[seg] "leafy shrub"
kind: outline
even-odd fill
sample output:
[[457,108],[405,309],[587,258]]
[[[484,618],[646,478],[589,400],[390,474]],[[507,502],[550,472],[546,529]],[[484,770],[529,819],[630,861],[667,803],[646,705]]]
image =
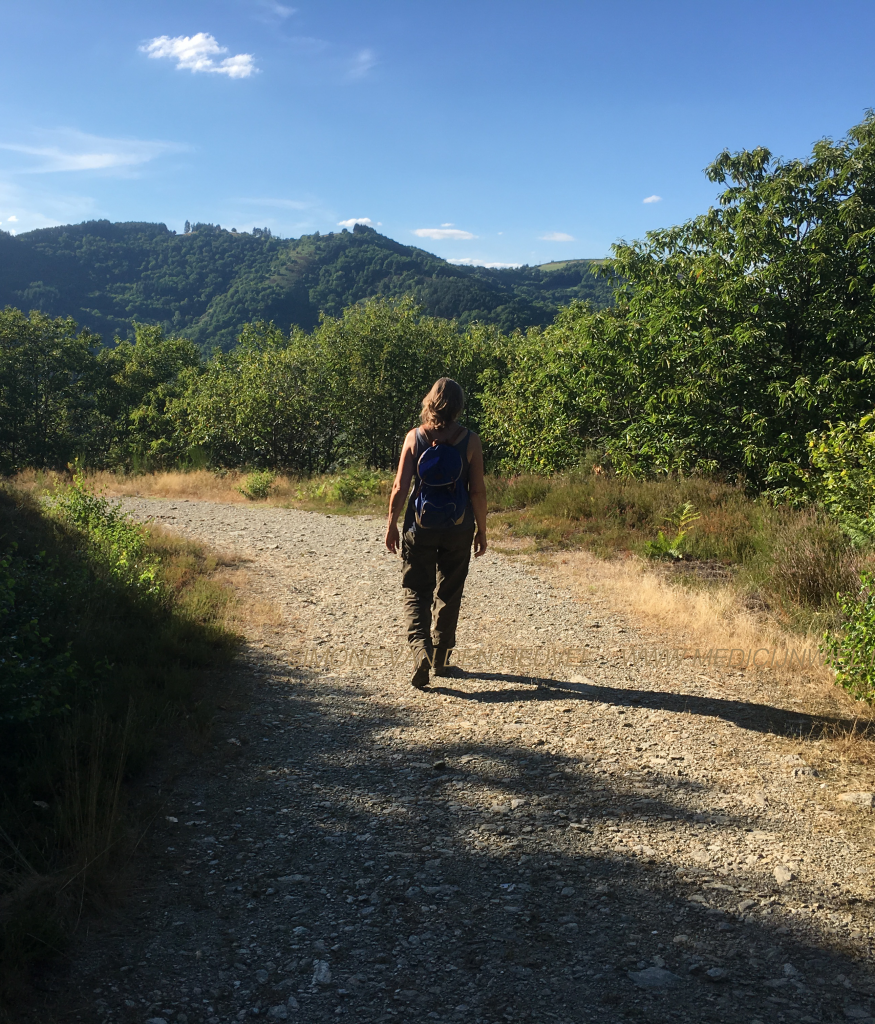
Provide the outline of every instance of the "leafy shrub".
[[12,543],[0,563],[0,721],[19,723],[68,711],[76,693],[82,688],[88,675],[94,683],[95,674],[86,672],[58,633],[57,608],[66,602],[83,600],[95,590],[94,570],[102,582],[138,600],[154,601],[162,596],[158,559],[146,551],[145,529],[122,510],[121,506],[88,491],[79,475],[70,489],[55,492],[45,504],[55,521],[73,529],[79,542],[78,558],[68,558],[66,565],[43,552],[32,552],[28,558]]
[[239,493],[243,494],[248,500],[265,500],[269,497],[277,475],[269,471],[256,471],[247,475],[243,485],[238,488]]
[[70,490],[56,492],[47,503],[52,513],[80,532],[88,542],[91,556],[101,562],[115,581],[123,587],[128,587],[141,594],[157,595],[160,591],[157,560],[146,553],[146,540],[144,527],[123,510],[120,503],[115,503],[88,491],[81,475],[76,475]]
[[[17,545],[13,544],[10,552],[0,560],[0,721],[21,723],[48,713],[56,713],[64,708],[65,687],[76,677],[77,668],[68,649],[56,649],[38,617],[43,610],[49,582],[45,555],[34,566],[17,554]],[[43,600],[34,602],[33,598],[38,592]]]
[[845,617],[844,629],[840,632],[830,632],[825,635],[822,646],[828,663],[836,674],[836,682],[856,697],[875,704],[875,575],[871,572],[862,572],[857,592],[839,594],[838,598]]
[[875,413],[869,413],[856,422],[841,422],[821,432],[812,432],[808,438],[811,472],[807,474],[813,494],[821,503],[843,526],[853,541],[858,544],[871,543],[875,536]]
[[384,473],[360,467],[349,467],[338,474],[330,477],[316,487],[312,493],[314,497],[349,505],[359,501],[387,496],[391,483]]
[[107,500],[87,492],[79,479],[69,493],[58,492],[45,504],[6,484],[0,484],[0,835],[5,839],[0,852],[0,1005],[6,980],[25,964],[61,947],[83,908],[98,894],[108,862],[124,848],[122,782],[127,774],[140,768],[175,716],[198,716],[197,670],[221,664],[233,651],[237,642],[222,626],[227,595],[208,577],[216,563],[195,544],[143,529]]

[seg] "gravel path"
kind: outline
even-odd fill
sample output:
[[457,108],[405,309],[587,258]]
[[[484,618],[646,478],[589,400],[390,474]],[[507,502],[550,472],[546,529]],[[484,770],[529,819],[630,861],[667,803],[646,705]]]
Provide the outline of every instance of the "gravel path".
[[629,666],[626,651],[646,642],[628,620],[582,602],[549,568],[492,553],[472,566],[458,642],[468,673],[418,692],[410,688],[400,604],[400,562],[382,549],[382,519],[339,517],[275,508],[130,498],[128,508],[181,533],[247,555],[246,586],[281,610],[286,624],[253,629],[209,751],[197,758],[185,754],[153,784],[163,807],[138,873],[140,887],[100,932],[90,931],[70,969],[51,983],[45,1006],[65,1020],[200,1024],[246,1020],[448,1022],[767,1022],[873,1021],[875,988],[868,960],[873,935],[871,811],[839,800],[842,790],[873,785],[810,767],[793,732],[808,732],[809,718],[750,672],[719,676],[693,664]]

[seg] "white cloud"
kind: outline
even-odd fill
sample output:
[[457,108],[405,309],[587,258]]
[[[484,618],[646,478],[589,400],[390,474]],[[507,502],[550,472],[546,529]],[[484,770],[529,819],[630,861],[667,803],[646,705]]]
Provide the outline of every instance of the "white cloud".
[[642,202],[645,204],[659,203],[658,202],[662,201],[662,197],[655,194],[645,198]]
[[220,55],[228,52],[228,48],[219,45],[216,39],[211,34],[201,32],[190,37],[186,36],[169,37],[165,36],[156,37],[138,48],[152,59],[161,59],[165,58],[175,60],[177,69],[211,73],[224,74],[231,78],[246,78],[257,72],[252,55],[244,53],[225,58],[217,63],[214,59]]
[[478,266],[493,269],[516,268],[523,266],[519,263],[491,262],[485,262],[471,258],[462,258],[458,259],[448,259],[447,262],[455,265]]
[[38,162],[21,169],[27,173],[43,173],[69,171],[113,171],[124,173],[131,168],[148,162],[165,153],[179,151],[186,148],[173,143],[131,139],[114,139],[95,136],[73,130],[38,132],[39,143],[35,144],[15,143],[0,143],[0,149],[39,158]]
[[351,229],[357,224],[363,224],[369,226],[373,226],[374,223],[371,218],[365,217],[360,218],[352,218],[338,222],[338,226]]
[[440,228],[420,228],[413,231],[416,236],[423,238],[429,238],[435,240],[469,240],[478,237],[471,233],[460,229]]
[[368,71],[378,63],[376,56],[372,50],[368,49],[363,49],[355,57],[348,71],[348,77],[353,78],[360,78],[367,74]]
[[575,241],[574,236],[563,232],[550,232],[540,237],[540,240],[558,242],[566,242]]
[[18,217],[14,215],[11,215],[8,219],[7,217],[7,222],[16,222],[18,221]]
[[449,228],[454,227],[454,226],[453,222],[447,222],[442,224],[441,225],[442,228]]
[[226,74],[231,78],[246,78],[257,72],[258,69],[254,66],[253,60],[253,56],[249,54],[238,54],[224,60],[217,66],[209,70],[219,73]]

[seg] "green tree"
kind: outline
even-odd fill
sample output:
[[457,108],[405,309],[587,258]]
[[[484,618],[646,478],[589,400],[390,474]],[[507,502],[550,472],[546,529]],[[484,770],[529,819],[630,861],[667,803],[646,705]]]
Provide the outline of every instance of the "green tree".
[[323,361],[328,375],[330,400],[337,420],[342,426],[338,452],[345,461],[361,461],[373,468],[387,468],[397,461],[406,431],[417,422],[422,398],[438,377],[452,374],[459,362],[460,339],[456,324],[451,321],[426,316],[409,299],[398,303],[374,301],[347,309],[340,318],[324,317],[312,336],[312,343]]
[[273,325],[261,322],[246,326],[237,345],[229,354],[217,353],[209,362],[203,374],[191,380],[187,391],[174,408],[191,446],[202,448],[212,463],[225,466],[251,466],[305,473],[324,469],[334,461],[336,427],[331,418],[330,390],[324,367],[303,332],[295,331],[288,337]]
[[872,409],[872,341],[875,336],[875,118],[870,114],[841,141],[821,140],[807,160],[777,160],[765,149],[721,154],[707,172],[711,180],[726,186],[716,207],[683,225],[649,233],[644,241],[617,245],[604,273],[620,284],[614,310],[594,311],[581,304],[558,316],[554,326],[525,338],[505,378],[486,382],[491,434],[515,460],[549,469],[574,462],[586,447],[598,448],[619,468],[628,472],[720,470],[774,485],[790,477],[806,450],[806,435],[827,420],[855,418]]
[[76,456],[91,409],[90,388],[94,366],[92,347],[97,340],[86,331],[77,333],[77,326],[71,318],[53,319],[37,311],[26,315],[18,310],[7,308],[0,312],[0,472],[11,473],[26,467],[61,467]]
[[188,446],[187,438],[181,433],[175,405],[202,367],[199,351],[190,340],[176,337],[166,338],[161,327],[136,324],[134,342],[116,338],[113,348],[104,348],[97,354],[98,374],[95,394],[97,409],[93,422],[89,455],[90,461],[100,464],[138,468],[155,468],[173,465],[183,457]]

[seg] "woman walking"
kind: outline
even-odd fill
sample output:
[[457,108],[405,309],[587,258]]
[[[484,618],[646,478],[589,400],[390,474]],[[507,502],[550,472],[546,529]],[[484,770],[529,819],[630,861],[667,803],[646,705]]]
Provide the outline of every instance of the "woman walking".
[[[422,402],[421,427],[411,430],[405,438],[391,495],[385,542],[389,552],[396,553],[400,543],[404,569],[402,581],[408,640],[414,655],[413,686],[422,689],[428,682],[431,667],[439,677],[452,674],[448,659],[455,645],[455,635],[473,542],[475,558],[486,553],[486,498],[482,448],[479,436],[457,423],[465,404],[465,395],[459,383],[444,376],[435,383]],[[398,519],[406,503],[402,538],[399,534]],[[408,502],[411,480],[414,485]]]

